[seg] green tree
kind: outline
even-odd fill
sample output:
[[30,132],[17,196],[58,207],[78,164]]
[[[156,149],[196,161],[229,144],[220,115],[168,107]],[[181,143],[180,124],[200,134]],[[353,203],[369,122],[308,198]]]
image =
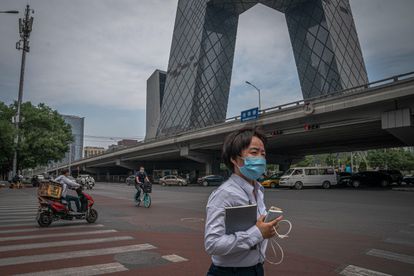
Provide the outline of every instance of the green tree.
[[1,172],[5,173],[11,169],[10,165],[12,164],[12,159],[14,148],[15,127],[12,123],[12,118],[14,114],[13,110],[2,102],[0,102],[0,174]]
[[[35,168],[36,166],[45,165],[50,161],[57,161],[61,160],[69,149],[69,145],[73,140],[70,125],[65,122],[58,112],[43,104],[34,107],[29,101],[21,105],[21,122],[19,126],[18,168],[19,169]],[[9,140],[5,155],[10,167],[10,163],[13,153],[13,144]],[[9,106],[12,116],[16,114],[16,104]],[[1,106],[4,108],[4,104]]]

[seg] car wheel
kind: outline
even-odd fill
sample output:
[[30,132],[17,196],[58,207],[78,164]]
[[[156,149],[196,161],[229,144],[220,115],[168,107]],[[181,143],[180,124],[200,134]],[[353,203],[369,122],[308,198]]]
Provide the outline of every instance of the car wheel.
[[166,186],[166,183],[165,182],[161,182],[162,187],[163,186]]
[[390,184],[389,183],[387,180],[382,180],[381,183],[381,187],[385,188],[386,187]]
[[332,184],[328,181],[324,181],[322,185],[323,188],[325,189],[329,189],[331,185]]
[[184,184],[182,182],[178,182],[178,185],[181,186]]
[[270,186],[272,188],[276,188],[276,183],[272,182]]
[[294,186],[295,188],[295,189],[299,190],[303,188],[303,183],[299,181],[297,182],[296,182]]
[[209,185],[208,181],[203,181],[203,186],[205,187],[209,186]]
[[353,180],[352,185],[354,188],[359,188],[360,184],[360,182],[358,181],[354,181]]

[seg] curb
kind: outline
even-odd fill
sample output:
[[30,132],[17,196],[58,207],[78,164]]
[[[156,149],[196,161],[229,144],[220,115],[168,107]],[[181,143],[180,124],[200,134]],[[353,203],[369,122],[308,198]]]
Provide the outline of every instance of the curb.
[[410,192],[414,192],[414,187],[405,187],[407,188],[403,187],[398,187],[400,188],[392,188],[392,190],[397,191],[403,191]]

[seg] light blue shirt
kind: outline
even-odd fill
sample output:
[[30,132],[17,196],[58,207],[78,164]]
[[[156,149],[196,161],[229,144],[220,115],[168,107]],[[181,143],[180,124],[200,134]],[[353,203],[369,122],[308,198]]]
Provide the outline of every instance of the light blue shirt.
[[[204,238],[206,252],[210,255],[215,266],[232,267],[246,267],[255,265],[264,261],[265,252],[267,245],[267,240],[264,240],[259,228],[255,225],[247,230],[228,235],[225,234],[225,207],[239,206],[253,204],[257,204],[258,208],[257,217],[261,215],[266,215],[266,208],[264,202],[264,188],[257,181],[254,187],[245,180],[237,175],[234,174],[210,195],[206,208],[207,214],[205,228],[205,240]],[[256,189],[257,201],[253,193]],[[255,249],[251,249],[256,245]]]

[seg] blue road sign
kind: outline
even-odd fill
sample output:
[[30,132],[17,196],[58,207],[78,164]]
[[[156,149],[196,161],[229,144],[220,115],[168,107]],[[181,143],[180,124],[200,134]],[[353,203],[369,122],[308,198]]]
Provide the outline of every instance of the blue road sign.
[[258,108],[254,108],[252,109],[246,110],[241,112],[241,122],[243,122],[251,120],[256,120],[258,118],[259,114],[259,110]]

